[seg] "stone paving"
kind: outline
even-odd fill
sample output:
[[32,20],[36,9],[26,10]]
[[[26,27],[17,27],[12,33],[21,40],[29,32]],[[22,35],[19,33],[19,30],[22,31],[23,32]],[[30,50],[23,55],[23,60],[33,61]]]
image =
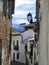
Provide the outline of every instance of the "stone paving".
[[26,65],[26,64],[15,61],[10,63],[12,64],[10,65]]

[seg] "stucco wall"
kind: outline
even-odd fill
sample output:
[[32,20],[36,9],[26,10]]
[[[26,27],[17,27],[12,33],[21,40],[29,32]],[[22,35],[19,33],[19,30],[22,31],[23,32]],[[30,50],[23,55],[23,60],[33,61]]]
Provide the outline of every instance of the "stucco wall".
[[24,45],[22,42],[21,44],[22,38],[21,36],[12,36],[12,40],[11,49],[11,60],[13,60],[13,54],[14,52],[17,56],[17,51],[13,50],[13,40],[15,40],[15,43],[17,39],[19,42],[19,61],[15,56],[15,60],[23,63],[26,63],[25,55],[24,52],[25,52]]
[[48,23],[48,1],[44,0],[41,0],[41,6],[42,18],[40,22],[40,40],[39,38],[40,42],[40,58],[39,56],[40,60],[39,63],[40,61],[39,65],[49,65],[48,62],[48,46],[47,48],[48,44],[48,34],[47,36],[48,32],[47,23],[48,25],[47,21]]
[[[8,58],[8,55],[9,55],[9,45],[10,45],[10,27],[11,27],[11,20],[8,19],[7,17],[6,17],[2,14],[2,12],[0,11],[0,39],[2,39],[2,56],[1,59],[2,59],[2,65],[4,64],[5,65],[6,63],[9,64],[9,58]],[[5,50],[5,48],[7,49]],[[5,60],[7,60],[6,62]],[[5,52],[5,51],[7,51]],[[3,52],[4,51],[4,52]],[[5,53],[5,54],[4,54]],[[6,56],[7,56],[7,57]]]

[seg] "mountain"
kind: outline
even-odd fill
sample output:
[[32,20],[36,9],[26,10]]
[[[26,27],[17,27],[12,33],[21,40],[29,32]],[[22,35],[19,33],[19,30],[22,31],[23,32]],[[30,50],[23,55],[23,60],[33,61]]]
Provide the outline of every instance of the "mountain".
[[14,28],[12,28],[12,32],[16,32],[18,31]]
[[24,24],[12,24],[12,28],[14,28],[14,29],[19,31],[22,32],[24,31]]

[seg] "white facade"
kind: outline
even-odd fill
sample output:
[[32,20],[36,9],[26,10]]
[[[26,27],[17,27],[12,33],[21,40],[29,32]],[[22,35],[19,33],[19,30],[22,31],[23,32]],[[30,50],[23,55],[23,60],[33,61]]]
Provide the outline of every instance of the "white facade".
[[[15,53],[15,59],[14,57],[15,61],[18,61],[22,63],[26,63],[26,60],[24,52],[25,52],[24,45],[22,42],[22,37],[19,33],[18,36],[15,32],[15,35],[12,36],[12,40],[11,47],[11,61],[13,61],[13,56],[14,58],[13,53]],[[13,44],[17,45],[15,44],[17,44],[17,39],[19,41],[18,46],[19,44],[19,50],[18,51],[14,50],[14,48]],[[19,59],[17,59],[17,53],[19,53]],[[12,42],[15,41],[15,43]]]
[[[27,52],[26,52],[27,54],[26,55],[27,55],[27,60],[28,60],[28,63],[29,65],[34,65],[34,63],[36,61],[38,62],[38,57],[37,57],[37,45],[35,44],[35,34],[37,34],[33,31],[33,29],[29,29],[21,34],[23,36],[23,44],[24,44],[24,46],[27,45]],[[32,52],[33,55],[31,55],[32,58],[32,62],[31,61],[30,55],[31,53],[30,52],[31,52],[31,46],[32,46],[32,51],[34,51]],[[36,57],[36,60],[33,58]],[[36,46],[34,46],[34,43]],[[33,45],[33,46],[32,45]]]
[[40,11],[41,13],[42,11],[42,16],[41,14],[42,18],[41,16],[40,27],[40,35],[39,40],[40,46],[39,50],[40,48],[39,57],[39,65],[49,65],[49,0],[41,0],[40,8],[41,6]]
[[[31,65],[33,64],[34,65],[34,61],[38,61],[37,56],[37,47],[33,45],[36,43],[34,42],[35,38],[34,37],[36,33],[32,30],[34,29],[27,29],[29,30],[22,32],[24,33],[14,33],[12,36],[11,51],[11,61],[18,61],[22,63],[26,63],[26,56],[27,58],[28,64]],[[19,44],[19,50],[14,50],[14,43],[16,45],[17,43],[17,41],[19,41],[18,46]],[[17,53],[19,53],[19,59],[17,59]],[[27,55],[26,52],[25,53],[26,49],[25,46],[26,48],[26,46],[27,44]],[[32,54],[31,56],[32,57],[32,61],[30,58],[30,54]],[[36,60],[34,60],[34,58],[36,55]],[[32,48],[32,53],[31,52],[31,46]],[[13,43],[14,40],[16,42]],[[15,55],[16,56],[13,55],[14,53]],[[30,43],[30,41],[31,41],[31,42]]]
[[34,40],[34,36],[35,34],[33,30],[34,29],[28,29],[28,30],[24,32],[21,34],[23,37],[23,41],[27,40],[28,39],[33,38]]

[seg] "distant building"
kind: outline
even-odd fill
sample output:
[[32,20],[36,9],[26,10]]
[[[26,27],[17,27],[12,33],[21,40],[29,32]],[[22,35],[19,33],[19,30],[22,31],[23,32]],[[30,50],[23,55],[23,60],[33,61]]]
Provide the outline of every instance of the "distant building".
[[25,31],[21,33],[18,31],[12,32],[12,36],[11,49],[11,61],[14,61],[12,62],[16,61],[27,64],[27,63],[30,64],[34,64],[34,61],[37,60],[37,44],[35,42],[35,38],[37,42],[36,34],[38,34],[32,29],[36,26],[33,24],[29,24],[24,26],[25,27]]
[[11,48],[11,61],[14,61],[12,62],[17,61],[18,61],[18,62],[26,64],[26,60],[24,52],[25,52],[24,45],[22,42],[22,37],[20,32],[17,31],[12,33],[12,37]]
[[33,64],[34,52],[33,54],[34,50],[33,52],[34,40],[34,34],[35,34],[33,30],[34,29],[28,29],[28,30],[23,32],[22,35],[23,36],[22,43],[24,44],[25,48],[25,52],[26,56],[25,54],[26,58],[26,64],[31,65],[29,64]]
[[37,30],[34,28],[36,28],[34,23],[30,24],[28,24],[24,26],[25,28],[25,30],[22,34],[23,37],[22,42],[24,44],[25,48],[26,59],[26,63],[29,65],[34,65],[34,62],[37,61],[38,63],[37,54],[37,47],[38,35]]

